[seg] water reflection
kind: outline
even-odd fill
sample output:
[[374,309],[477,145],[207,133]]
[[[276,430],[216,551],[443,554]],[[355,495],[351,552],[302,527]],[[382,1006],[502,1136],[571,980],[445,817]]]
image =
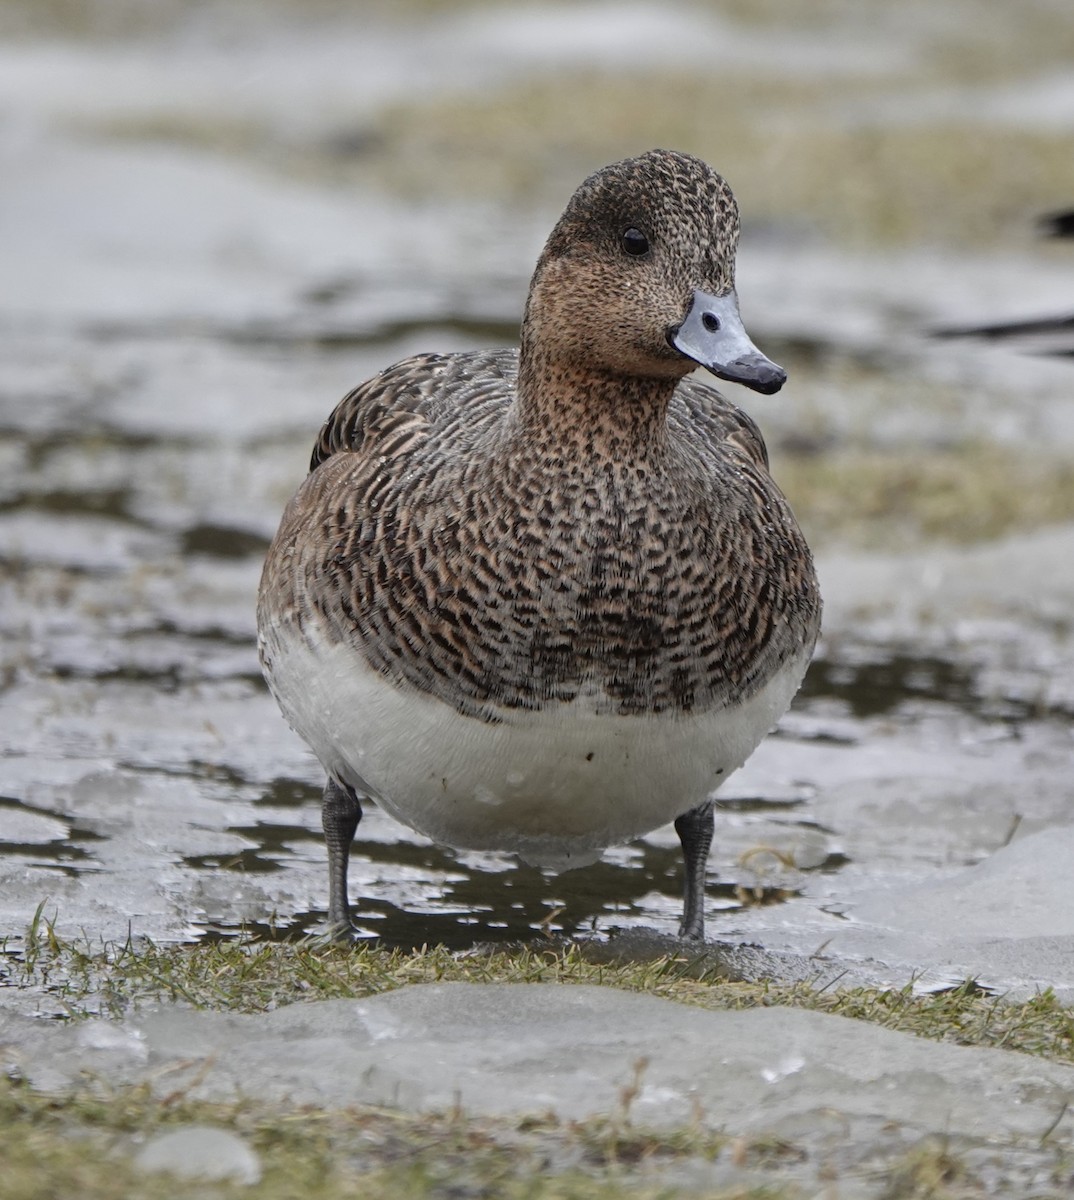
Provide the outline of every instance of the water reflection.
[[[376,938],[389,948],[439,944],[462,950],[477,944],[527,941],[539,935],[571,937],[633,927],[677,921],[681,904],[678,894],[681,859],[678,849],[641,844],[615,853],[612,858],[553,878],[528,866],[496,864],[492,871],[479,861],[464,862],[451,850],[406,842],[369,845],[358,840],[352,859],[352,915],[359,937]],[[273,922],[208,921],[200,926],[208,939],[254,934],[276,940],[308,936],[323,930],[324,910],[278,914]],[[241,831],[247,835],[263,834],[261,849],[222,861],[211,856],[190,865],[235,872],[284,870],[296,829],[261,826]],[[709,887],[709,908],[738,908],[744,902],[742,885],[723,881]],[[792,893],[778,888],[749,889],[750,903],[778,903]],[[378,894],[367,894],[372,880]]]

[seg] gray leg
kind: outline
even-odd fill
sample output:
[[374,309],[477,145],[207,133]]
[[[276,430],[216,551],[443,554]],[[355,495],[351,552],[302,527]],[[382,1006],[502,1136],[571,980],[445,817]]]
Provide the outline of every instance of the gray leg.
[[707,801],[674,820],[674,826],[682,846],[685,868],[684,897],[684,910],[679,932],[680,937],[693,940],[704,940],[704,918],[706,864],[714,832],[713,801]]
[[361,804],[355,792],[329,777],[324,790],[322,805],[322,823],[328,855],[329,879],[329,925],[334,932],[345,932],[351,928],[349,913],[347,883],[350,847],[362,815]]

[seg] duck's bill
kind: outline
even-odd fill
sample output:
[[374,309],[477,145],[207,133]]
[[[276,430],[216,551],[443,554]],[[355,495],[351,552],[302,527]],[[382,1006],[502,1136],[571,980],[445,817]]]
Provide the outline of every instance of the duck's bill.
[[719,298],[695,289],[690,306],[681,324],[668,332],[668,340],[674,348],[722,379],[742,384],[764,394],[772,394],[778,391],[786,381],[786,372],[760,352],[748,337],[739,314],[737,296],[734,289]]

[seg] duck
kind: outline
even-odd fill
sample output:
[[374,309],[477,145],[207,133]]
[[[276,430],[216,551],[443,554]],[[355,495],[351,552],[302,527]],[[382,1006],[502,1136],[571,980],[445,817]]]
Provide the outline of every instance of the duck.
[[328,860],[328,927],[354,936],[348,896],[348,858],[366,799],[436,843],[461,849],[506,851],[549,871],[593,863],[604,850],[674,822],[684,861],[682,939],[704,939],[706,866],[715,827],[713,792],[742,765],[791,704],[819,637],[821,601],[811,550],[771,472],[764,439],[753,419],[694,373],[705,372],[768,396],[782,388],[787,374],[752,343],[741,319],[734,280],[740,215],[730,186],[706,162],[683,152],[657,149],[604,166],[578,186],[540,253],[525,302],[519,347],[408,356],[351,390],[328,417],[313,448],[309,472],[287,506],[264,563],[257,603],[258,649],[264,677],[286,720],[312,750],[326,773],[321,812]]

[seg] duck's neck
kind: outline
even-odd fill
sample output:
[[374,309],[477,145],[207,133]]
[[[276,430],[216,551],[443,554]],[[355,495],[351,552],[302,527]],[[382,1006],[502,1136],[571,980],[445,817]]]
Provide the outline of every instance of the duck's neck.
[[661,457],[667,449],[667,411],[679,379],[646,378],[623,374],[543,354],[524,341],[520,357],[517,391],[510,422],[519,433],[547,448],[560,447],[572,457],[626,461],[650,460]]

